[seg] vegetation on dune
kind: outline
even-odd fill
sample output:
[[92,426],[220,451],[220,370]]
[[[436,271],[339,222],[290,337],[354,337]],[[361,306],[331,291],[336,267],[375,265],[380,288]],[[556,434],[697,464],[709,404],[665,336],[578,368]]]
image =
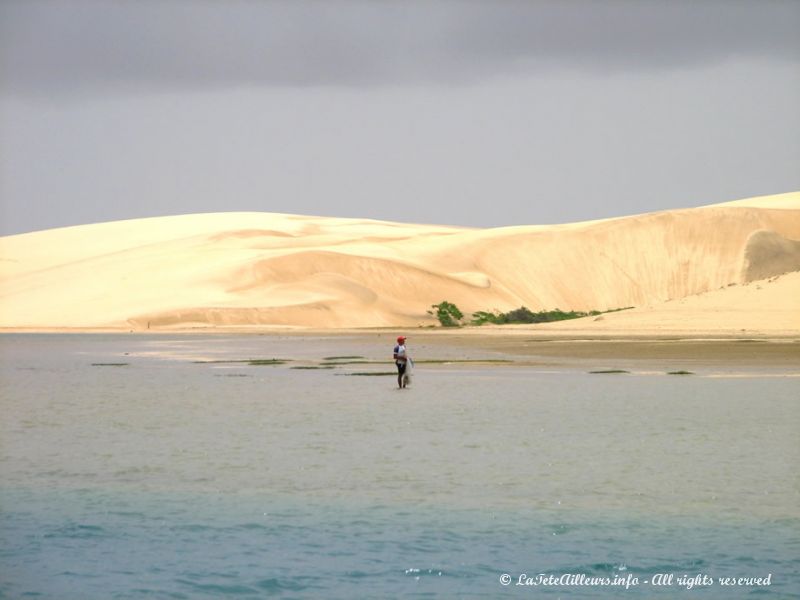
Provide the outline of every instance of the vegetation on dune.
[[432,310],[427,311],[428,314],[435,316],[443,327],[456,327],[461,326],[461,321],[464,317],[463,313],[458,308],[456,305],[447,301],[443,301],[438,304],[431,305]]
[[633,307],[620,308],[603,311],[594,310],[586,312],[580,311],[563,311],[558,308],[549,311],[545,310],[534,312],[524,306],[505,313],[497,311],[493,312],[481,311],[473,313],[472,325],[481,325],[485,323],[500,324],[529,324],[551,322],[588,317],[589,316],[598,316],[604,313],[615,312],[628,309]]
[[[522,307],[507,312],[493,311],[479,311],[472,313],[471,325],[482,325],[486,323],[499,324],[533,324],[581,318],[591,316],[598,316],[605,313],[627,310],[634,307],[615,308],[603,311],[593,310],[587,312],[579,311],[564,311],[558,308],[551,310],[532,311],[523,305]],[[442,327],[457,327],[462,325],[463,313],[456,305],[447,301],[443,301],[437,304],[431,305],[432,310],[427,311],[430,315],[435,316]]]

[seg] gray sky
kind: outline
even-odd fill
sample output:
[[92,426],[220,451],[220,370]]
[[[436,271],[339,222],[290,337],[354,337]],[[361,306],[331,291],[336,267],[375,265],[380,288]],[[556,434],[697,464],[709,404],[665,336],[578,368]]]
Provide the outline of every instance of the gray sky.
[[265,2],[254,0],[26,1],[0,0],[0,234],[127,218],[214,211],[254,210],[478,226],[556,223],[691,206],[800,189],[800,1],[670,0],[449,1],[321,1]]

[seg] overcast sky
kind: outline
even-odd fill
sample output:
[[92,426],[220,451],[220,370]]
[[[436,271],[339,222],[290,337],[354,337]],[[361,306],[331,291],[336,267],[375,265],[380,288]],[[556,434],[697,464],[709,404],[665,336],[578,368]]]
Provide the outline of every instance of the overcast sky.
[[220,211],[265,211],[475,226],[557,223],[692,206],[800,189],[800,0],[720,0],[396,1],[120,0],[0,0],[0,234],[137,217]]

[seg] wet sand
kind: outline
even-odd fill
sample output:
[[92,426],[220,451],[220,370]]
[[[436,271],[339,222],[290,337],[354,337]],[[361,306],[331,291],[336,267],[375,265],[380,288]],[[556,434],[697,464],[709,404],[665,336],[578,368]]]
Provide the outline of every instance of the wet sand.
[[[186,330],[139,332],[135,335],[169,336],[174,335],[228,335],[304,338],[340,339],[349,352],[364,348],[358,352],[376,360],[382,358],[381,349],[387,347],[389,354],[398,332],[408,336],[410,349],[418,359],[451,359],[455,362],[508,359],[510,364],[531,365],[567,365],[577,362],[588,363],[612,360],[641,362],[684,361],[688,363],[738,367],[800,367],[800,332],[786,332],[781,335],[756,334],[749,337],[706,332],[680,336],[651,334],[587,335],[554,331],[538,331],[534,328],[468,328],[450,330],[432,329],[400,331],[396,329],[310,329],[270,328],[202,328]],[[120,333],[112,330],[76,330],[60,329],[47,333],[77,334]],[[0,333],[23,333],[23,330],[2,330]]]
[[581,338],[567,339],[527,338],[496,336],[485,338],[471,336],[462,338],[452,337],[449,342],[461,346],[492,350],[530,358],[545,358],[568,361],[574,359],[675,360],[720,364],[759,366],[800,366],[800,339],[761,340],[757,339],[631,339],[593,339]]

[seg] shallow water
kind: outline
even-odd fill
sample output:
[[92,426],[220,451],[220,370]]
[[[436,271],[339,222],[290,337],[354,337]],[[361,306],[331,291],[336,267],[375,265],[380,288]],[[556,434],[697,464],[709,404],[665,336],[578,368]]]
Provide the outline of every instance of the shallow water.
[[[86,598],[251,597],[309,598],[666,597],[796,597],[800,589],[799,380],[791,369],[724,369],[690,365],[697,376],[670,377],[653,365],[626,364],[633,375],[591,375],[579,364],[556,367],[418,363],[411,389],[398,391],[393,377],[349,377],[348,373],[392,370],[392,364],[345,364],[329,370],[298,370],[292,366],[317,366],[328,356],[361,356],[383,361],[392,344],[379,336],[332,337],[72,335],[2,335],[0,497],[0,597]],[[541,574],[639,578],[629,589],[597,585],[520,586],[518,576]],[[702,587],[651,584],[657,574],[714,576],[714,585]],[[715,578],[770,576],[770,586],[721,586]],[[460,358],[463,348],[416,348],[416,358]],[[206,361],[282,358],[291,362],[268,366]],[[502,574],[511,575],[511,586],[500,584]],[[475,351],[479,358],[505,358]]]

